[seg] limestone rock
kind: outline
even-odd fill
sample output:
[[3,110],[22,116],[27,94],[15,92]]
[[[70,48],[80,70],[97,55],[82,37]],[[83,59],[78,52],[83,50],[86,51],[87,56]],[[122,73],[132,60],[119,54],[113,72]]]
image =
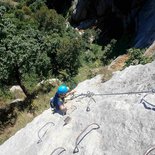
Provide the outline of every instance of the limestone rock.
[[99,0],[95,1],[91,0],[74,0],[73,7],[72,19],[73,23],[75,23],[79,29],[85,29],[90,27],[95,26],[99,27],[102,31],[101,35],[103,39],[103,42],[106,42],[108,38],[112,39],[114,38],[118,38],[123,34],[135,34],[135,38],[134,43],[135,47],[139,48],[146,47],[152,44],[155,39],[155,5],[155,1],[153,0],[125,0],[127,1],[121,0]]
[[11,94],[12,94],[15,99],[22,99],[26,97],[23,91],[20,86],[16,85],[17,86],[12,86],[10,89]]
[[[49,155],[56,149],[62,147],[67,151],[62,152],[65,155],[69,155],[73,154],[73,150],[79,150],[78,155],[143,155],[149,148],[155,144],[155,120],[154,122],[155,114],[155,95],[153,90],[155,87],[155,61],[151,63],[144,65],[131,66],[122,71],[117,71],[109,81],[102,83],[101,76],[99,75],[91,79],[78,84],[76,90],[77,95],[82,93],[87,94],[87,98],[82,95],[68,102],[71,106],[76,106],[76,110],[68,112],[67,116],[71,117],[70,123],[64,126],[64,121],[66,116],[62,116],[58,114],[52,114],[51,109],[45,110],[42,114],[38,116],[30,123],[1,145],[0,148],[1,155]],[[112,95],[111,93],[139,92],[140,91],[149,91],[149,93],[145,93]],[[90,111],[87,113],[88,106]],[[102,95],[107,93],[110,95]],[[83,134],[82,131],[86,131]],[[78,144],[76,148],[76,144]]]
[[113,61],[112,62],[108,67],[108,69],[113,71],[114,72],[115,71],[122,70],[125,65],[125,63],[128,59],[128,55],[126,54],[122,55],[121,55],[118,57]]
[[59,85],[61,82],[59,79],[54,78],[52,79],[44,80],[37,84],[37,87],[40,87],[46,85],[50,85],[54,87]]
[[144,56],[151,57],[149,58],[154,57],[155,57],[155,40],[154,43],[148,48],[144,54]]

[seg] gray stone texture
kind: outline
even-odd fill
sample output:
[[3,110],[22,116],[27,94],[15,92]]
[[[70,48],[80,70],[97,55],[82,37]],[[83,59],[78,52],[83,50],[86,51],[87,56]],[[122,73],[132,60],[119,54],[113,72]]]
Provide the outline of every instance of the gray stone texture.
[[[46,110],[42,114],[38,116],[24,128],[19,131],[13,136],[0,146],[0,155],[50,155],[55,148],[62,147],[67,150],[61,154],[66,155],[72,155],[75,147],[75,141],[78,136],[86,127],[92,123],[97,123],[100,127],[99,129],[91,131],[81,142],[78,147],[79,149],[79,155],[142,155],[146,152],[148,148],[155,144],[155,120],[154,122],[155,114],[155,94],[147,94],[143,94],[106,96],[93,95],[94,100],[95,99],[96,103],[91,100],[89,105],[90,111],[86,113],[86,108],[88,104],[89,98],[80,97],[69,101],[65,104],[69,109],[66,117],[58,114],[52,114],[51,109]],[[77,86],[77,94],[91,92],[99,94],[106,93],[136,92],[138,91],[151,90],[155,87],[155,61],[149,64],[143,65],[131,66],[122,71],[115,72],[112,78],[108,81],[104,83],[101,82],[102,75],[99,75],[89,80],[84,81]],[[72,117],[69,123],[63,127],[64,121],[67,116]],[[51,123],[47,124],[42,130],[40,130],[47,122],[52,122],[56,125],[54,127]],[[38,143],[38,131],[43,142]],[[78,109],[71,110],[74,105]]]

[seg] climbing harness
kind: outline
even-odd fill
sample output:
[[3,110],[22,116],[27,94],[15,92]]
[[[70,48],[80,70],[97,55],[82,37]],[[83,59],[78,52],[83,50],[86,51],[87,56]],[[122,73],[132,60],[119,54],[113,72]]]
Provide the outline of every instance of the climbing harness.
[[[99,129],[100,127],[97,123],[93,123],[89,125],[79,134],[80,135],[76,138],[75,147],[73,151],[73,153],[78,153],[79,151],[78,146],[82,140],[83,140],[86,135],[87,135],[93,130]],[[85,131],[87,131],[90,126],[92,128],[87,132]]]
[[59,155],[65,151],[67,150],[62,147],[57,147],[59,148],[54,149],[52,153],[49,155]]
[[145,154],[143,155],[152,155],[150,154],[154,149],[155,151],[155,146],[154,146],[150,148],[145,152]]
[[39,139],[37,143],[38,145],[41,141],[42,143],[42,138],[44,137],[48,130],[48,129],[44,132],[43,136],[40,136],[40,134],[41,130],[47,126],[48,124],[52,124],[53,126],[56,125],[52,122],[47,122],[49,123],[46,123],[43,127],[39,129],[38,133],[38,137]]

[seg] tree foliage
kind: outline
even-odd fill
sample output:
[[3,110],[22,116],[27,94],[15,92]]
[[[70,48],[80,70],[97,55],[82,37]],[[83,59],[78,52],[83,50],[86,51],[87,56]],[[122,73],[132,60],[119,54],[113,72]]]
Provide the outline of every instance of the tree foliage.
[[84,53],[84,60],[88,63],[93,63],[98,60],[100,60],[101,57],[103,53],[102,46],[96,45],[97,44],[92,44],[88,47],[90,48]]
[[57,37],[53,37],[49,40],[46,41],[46,49],[50,58],[51,63],[52,67],[52,74],[57,75],[60,73],[65,72],[70,76],[73,76],[77,74],[79,66],[80,66],[79,55],[80,55],[81,43],[80,39],[78,37],[76,38],[72,38],[69,36],[65,36],[61,37],[59,36]]
[[51,9],[50,11],[46,6],[42,6],[40,9],[40,10],[37,11],[35,15],[35,17],[39,24],[39,28],[45,31],[50,31],[50,30],[54,32],[61,33],[59,32],[64,32],[65,28],[65,20],[63,16],[59,15],[58,15],[56,11]]
[[6,84],[19,84],[23,89],[27,96],[27,91],[25,87],[24,88],[22,80],[24,75],[28,73],[28,74],[35,73],[39,76],[42,75],[47,75],[49,70],[50,64],[49,58],[47,55],[46,51],[42,51],[41,47],[42,48],[38,35],[40,32],[35,30],[30,27],[26,30],[22,31],[17,29],[17,26],[13,24],[11,20],[9,19],[2,18],[1,23],[2,26],[1,33],[3,33],[3,36],[0,41],[0,82]]
[[112,39],[111,42],[104,47],[102,57],[101,55],[101,60],[104,65],[107,65],[112,58],[113,58],[113,54],[116,52],[114,52],[115,46],[117,41],[114,39]]
[[0,80],[0,84],[7,85],[19,84],[27,96],[29,93],[25,85],[25,76],[31,76],[32,74],[36,75],[41,78],[46,78],[50,75],[58,76],[63,74],[67,76],[74,76],[77,74],[79,66],[80,66],[79,57],[82,46],[82,42],[79,35],[73,31],[70,27],[66,28],[65,21],[62,16],[57,14],[54,10],[50,10],[46,7],[41,7],[35,14],[35,18],[30,17],[30,20],[27,20],[26,15],[24,11],[19,9],[10,14],[11,13],[6,12],[5,14],[6,9],[1,7],[0,12],[1,10],[0,27]]

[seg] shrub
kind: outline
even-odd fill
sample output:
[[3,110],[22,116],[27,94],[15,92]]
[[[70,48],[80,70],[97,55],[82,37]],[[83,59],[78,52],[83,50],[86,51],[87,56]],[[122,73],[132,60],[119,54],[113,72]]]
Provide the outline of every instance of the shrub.
[[102,55],[103,51],[102,50],[102,46],[97,45],[95,44],[91,44],[89,48],[83,55],[84,55],[83,58],[86,62],[87,63],[93,63],[97,61],[98,60],[100,60],[100,58]]
[[83,38],[85,41],[85,42],[90,43],[92,43],[95,38],[96,38],[97,34],[95,30],[91,29],[88,29],[84,31]]
[[114,39],[112,39],[110,43],[104,47],[103,53],[101,57],[101,60],[104,65],[107,65],[109,62],[113,57],[112,53],[114,53],[114,49],[117,41]]
[[128,49],[127,51],[129,55],[129,59],[126,61],[126,65],[125,66],[135,65],[140,64],[144,64],[148,63],[153,59],[144,56],[143,54],[144,54],[145,49],[141,49],[131,48],[132,49]]

